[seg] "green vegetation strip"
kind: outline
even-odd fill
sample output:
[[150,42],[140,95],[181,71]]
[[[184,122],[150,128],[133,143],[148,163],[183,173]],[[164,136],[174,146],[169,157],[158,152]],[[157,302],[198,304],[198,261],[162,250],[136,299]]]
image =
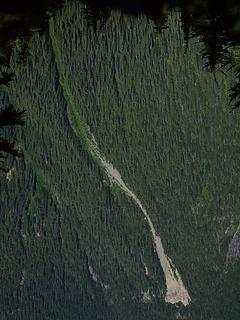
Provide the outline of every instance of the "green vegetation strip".
[[65,74],[62,61],[61,60],[61,53],[59,48],[57,39],[55,35],[54,24],[54,18],[50,18],[49,23],[49,33],[51,41],[55,59],[56,64],[59,75],[59,81],[62,88],[64,97],[67,103],[67,112],[69,121],[71,126],[78,137],[79,137],[82,144],[85,149],[91,156],[97,164],[101,170],[104,177],[108,182],[110,186],[112,186],[112,182],[109,178],[106,172],[101,163],[100,156],[97,151],[90,135],[88,132],[88,127],[80,117],[76,106],[74,97],[71,93]]
[[36,175],[36,187],[35,191],[32,195],[30,201],[30,203],[28,209],[27,214],[35,216],[37,213],[37,207],[36,200],[39,195],[45,190],[47,191],[52,198],[54,202],[58,208],[62,208],[61,202],[60,200],[60,196],[58,192],[52,188],[51,184],[48,180],[43,171],[41,168],[34,165],[30,161],[30,164],[32,167]]
[[91,151],[91,142],[88,136],[87,132],[87,128],[85,124],[80,118],[78,114],[76,106],[74,100],[74,98],[71,93],[66,79],[64,73],[63,65],[61,61],[61,55],[60,50],[58,46],[57,40],[55,36],[54,26],[54,22],[53,18],[51,18],[49,24],[49,32],[50,36],[56,63],[59,75],[59,78],[60,84],[63,90],[64,97],[67,103],[68,109],[68,115],[70,123],[73,127],[75,132],[80,136],[82,142],[87,150]]

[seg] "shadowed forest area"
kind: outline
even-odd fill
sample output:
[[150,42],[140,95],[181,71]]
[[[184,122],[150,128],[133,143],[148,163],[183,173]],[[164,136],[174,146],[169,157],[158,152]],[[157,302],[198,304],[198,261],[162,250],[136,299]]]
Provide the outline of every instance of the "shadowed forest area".
[[[14,71],[9,71],[10,67],[10,60],[13,52],[16,52],[18,63],[24,63],[26,60],[30,50],[32,37],[35,32],[42,32],[48,25],[48,20],[50,16],[56,9],[61,7],[62,2],[53,0],[45,0],[40,2],[30,1],[1,1],[0,6],[0,85],[10,87],[15,77]],[[0,106],[0,161],[3,161],[7,157],[3,154],[10,154],[15,157],[22,157],[22,153],[14,147],[15,143],[9,141],[1,136],[1,127],[10,126],[23,125],[25,112],[21,105],[21,110],[11,104],[10,106]],[[0,170],[7,173],[9,171],[1,167]]]

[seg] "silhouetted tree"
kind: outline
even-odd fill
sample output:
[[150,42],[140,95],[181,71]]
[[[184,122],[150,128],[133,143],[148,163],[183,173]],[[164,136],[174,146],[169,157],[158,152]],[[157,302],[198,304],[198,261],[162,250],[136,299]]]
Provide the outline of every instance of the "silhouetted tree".
[[24,125],[25,121],[24,120],[25,110],[23,110],[15,109],[13,105],[11,105],[3,109],[0,109],[0,126],[5,126]]
[[20,61],[25,61],[28,54],[29,48],[29,44],[33,35],[37,31],[41,31],[48,27],[48,19],[53,13],[53,12],[62,7],[64,0],[43,0],[39,1],[21,0],[11,0],[7,1],[0,1],[0,16],[1,21],[0,26],[0,65],[8,66],[13,48],[17,46],[17,52]]
[[[6,68],[9,67],[10,59],[14,48],[16,50],[18,62],[25,62],[29,52],[29,46],[33,34],[37,31],[42,32],[46,26],[48,28],[48,18],[52,15],[55,10],[60,8],[63,4],[63,0],[45,0],[39,1],[21,0],[10,0],[8,1],[0,1],[0,71],[0,85],[9,86],[11,81],[14,80],[14,73],[10,73],[6,72]],[[13,105],[11,105],[3,109],[0,109],[0,129],[4,126],[8,126],[23,125],[25,112],[24,110],[15,109]],[[18,149],[14,148],[14,143],[12,143],[0,136],[0,151],[15,157],[21,157],[23,156]],[[2,161],[7,157],[0,152],[0,160]],[[4,168],[0,168],[1,171],[7,172]]]
[[[0,109],[0,128],[4,126],[24,125],[24,120],[23,118],[25,114],[25,110],[23,110],[15,109],[13,105],[11,105],[3,109]],[[23,157],[23,155],[19,150],[14,148],[14,143],[11,143],[5,139],[0,136],[0,151],[5,153],[10,154],[15,157],[19,157],[19,158]],[[2,161],[6,159],[6,155],[5,157],[1,152],[0,155],[0,161]],[[6,173],[8,171],[3,168],[0,168],[0,170]]]

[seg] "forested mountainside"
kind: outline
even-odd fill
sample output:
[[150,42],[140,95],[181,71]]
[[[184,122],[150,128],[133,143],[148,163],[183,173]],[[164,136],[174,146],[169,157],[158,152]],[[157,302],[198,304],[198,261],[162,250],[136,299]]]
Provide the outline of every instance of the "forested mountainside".
[[[1,100],[5,104],[23,105],[27,112],[26,126],[17,131],[18,146],[24,153],[24,159],[10,160],[4,164],[10,169],[6,179],[3,175],[0,181],[1,272],[0,319],[7,319],[177,319],[237,319],[240,313],[239,295],[240,264],[232,244],[238,237],[239,213],[239,166],[238,157],[240,144],[239,115],[230,116],[228,90],[233,78],[231,74],[216,73],[216,77],[204,70],[200,52],[202,47],[191,41],[186,51],[178,15],[174,14],[168,18],[168,28],[158,37],[145,17],[128,17],[118,12],[112,13],[104,32],[96,32],[87,25],[80,3],[70,3],[50,22],[49,35],[34,38],[33,52],[26,65],[16,68],[16,82],[8,89],[1,89]],[[119,170],[124,181],[142,202],[162,240],[164,249],[181,276],[191,298],[189,305],[165,303],[166,285],[163,271],[159,263],[149,227],[140,209],[116,184],[112,184],[89,148],[86,135],[94,134],[100,153]],[[5,135],[12,137],[16,134],[9,130]]]

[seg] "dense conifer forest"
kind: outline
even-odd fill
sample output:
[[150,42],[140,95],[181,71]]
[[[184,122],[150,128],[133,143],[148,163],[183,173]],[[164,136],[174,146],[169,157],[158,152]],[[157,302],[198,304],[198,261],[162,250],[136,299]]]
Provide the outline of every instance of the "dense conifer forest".
[[[239,112],[229,113],[231,104],[229,90],[236,81],[236,70],[218,59],[212,63],[206,52],[206,44],[197,31],[199,23],[188,33],[189,24],[183,24],[183,14],[174,11],[158,18],[144,6],[135,13],[134,7],[119,7],[116,1],[113,12],[108,3],[100,7],[88,3],[88,7],[77,1],[70,1],[52,15],[47,2],[40,19],[31,19],[25,30],[32,30],[21,34],[25,49],[20,51],[14,46],[10,48],[11,55],[3,55],[3,70],[9,74],[14,73],[14,80],[0,87],[1,106],[0,119],[2,141],[16,144],[7,146],[24,158],[10,154],[4,161],[0,179],[0,244],[1,248],[0,273],[1,284],[0,299],[0,319],[87,319],[121,320],[130,319],[217,319],[238,319],[240,312],[239,290],[240,264],[235,243],[239,236],[239,155],[240,141]],[[192,300],[188,306],[168,304],[164,300],[166,286],[163,271],[158,261],[149,228],[141,211],[125,193],[109,181],[98,162],[92,156],[81,128],[85,128],[93,134],[102,153],[119,171],[127,184],[142,201],[162,239],[165,250],[179,271]],[[204,65],[207,60],[214,72],[210,73]],[[234,46],[230,52],[237,61],[238,57]],[[20,52],[25,52],[24,59],[18,57]],[[46,29],[42,34],[34,31]],[[11,40],[17,38],[13,31]],[[216,67],[221,62],[221,71]]]

